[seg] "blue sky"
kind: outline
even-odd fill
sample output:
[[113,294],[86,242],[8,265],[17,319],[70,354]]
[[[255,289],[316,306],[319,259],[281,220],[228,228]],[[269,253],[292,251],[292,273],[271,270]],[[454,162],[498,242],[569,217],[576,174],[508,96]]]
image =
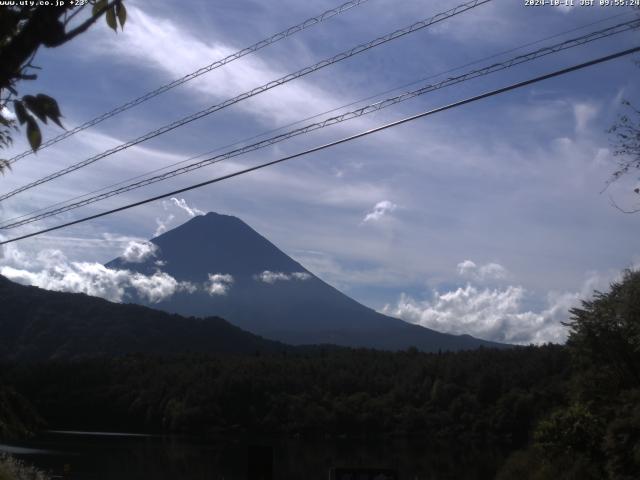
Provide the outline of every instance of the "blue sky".
[[[239,216],[318,276],[370,307],[436,329],[522,343],[563,340],[567,309],[596,288],[605,288],[623,269],[640,263],[640,216],[622,214],[611,206],[609,194],[623,207],[634,207],[635,173],[600,193],[616,165],[607,131],[621,111],[621,99],[639,100],[638,68],[629,57],[446,112],[288,163],[180,196],[176,201],[159,202],[20,243],[6,250],[0,271],[22,281],[60,289],[90,291],[83,282],[100,282],[99,276],[78,277],[78,265],[101,264],[120,254],[133,241],[140,241],[189,219],[196,209]],[[633,18],[633,12],[623,7],[524,7],[524,1],[495,0],[478,8],[272,90],[0,204],[2,218],[12,217],[298,120],[532,42],[595,22],[600,23],[479,64],[483,65]],[[36,63],[42,67],[38,81],[24,86],[22,93],[43,92],[58,98],[67,126],[74,126],[128,100],[338,4],[334,1],[218,2],[192,0],[143,2],[127,0],[129,16],[124,32],[114,33],[102,24],[62,48],[40,51]],[[191,113],[316,62],[355,45],[455,6],[454,1],[370,0],[359,7],[201,77],[103,124],[20,161],[0,181],[5,192]],[[637,45],[637,31],[553,55],[500,73],[454,86],[370,115],[59,217],[66,220],[177,188],[245,166],[272,159],[519,80]],[[53,274],[66,278],[54,285],[42,279]],[[6,156],[26,149],[21,138]],[[46,128],[45,139],[60,132]]]

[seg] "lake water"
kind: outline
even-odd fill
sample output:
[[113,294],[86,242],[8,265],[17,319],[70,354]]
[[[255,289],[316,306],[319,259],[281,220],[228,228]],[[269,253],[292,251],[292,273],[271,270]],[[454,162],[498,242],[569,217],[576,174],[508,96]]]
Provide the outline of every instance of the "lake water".
[[[330,480],[332,471],[344,474],[340,479],[363,480],[388,478],[402,480],[488,479],[493,478],[500,455],[484,451],[453,452],[449,449],[435,450],[416,440],[364,440],[342,439],[313,440],[266,437],[262,438],[204,439],[190,437],[88,432],[48,432],[26,442],[1,444],[0,449],[50,472],[53,476],[73,480],[251,480],[261,478],[259,473],[271,471],[273,476],[264,475],[265,480]],[[374,469],[379,469],[381,475],[377,476]]]

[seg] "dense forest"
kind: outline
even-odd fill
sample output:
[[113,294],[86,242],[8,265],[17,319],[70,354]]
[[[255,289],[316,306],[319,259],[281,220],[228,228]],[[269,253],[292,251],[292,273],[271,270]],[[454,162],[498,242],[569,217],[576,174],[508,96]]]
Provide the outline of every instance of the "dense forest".
[[203,433],[237,431],[322,435],[422,434],[437,439],[524,445],[533,421],[552,406],[563,402],[563,392],[568,372],[568,357],[563,347],[549,346],[541,348],[533,347],[506,351],[482,350],[473,352],[425,354],[413,350],[397,353],[368,350],[348,350],[323,353],[221,357],[195,356],[172,357],[128,356],[120,359],[61,362],[4,368],[9,382],[31,401],[53,428],[94,429],[123,429],[144,431],[195,432]]
[[398,352],[352,349],[282,350],[244,354],[191,354],[164,356],[146,354],[30,363],[6,362],[0,370],[4,399],[18,394],[26,399],[17,415],[27,415],[37,422],[36,411],[49,428],[94,429],[225,434],[241,432],[330,437],[413,436],[436,446],[452,445],[468,449],[488,447],[501,449],[507,459],[497,478],[542,479],[634,479],[640,470],[640,272],[626,272],[623,280],[571,312],[569,341],[566,346],[522,347],[504,350],[484,349],[462,352],[422,353],[414,349]]

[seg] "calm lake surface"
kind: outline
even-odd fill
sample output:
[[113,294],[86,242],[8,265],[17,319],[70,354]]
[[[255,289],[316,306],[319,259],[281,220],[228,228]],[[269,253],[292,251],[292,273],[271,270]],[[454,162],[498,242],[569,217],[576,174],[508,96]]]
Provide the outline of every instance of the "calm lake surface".
[[[416,440],[363,440],[343,439],[315,440],[262,437],[223,439],[202,439],[190,437],[142,435],[92,432],[48,432],[26,442],[0,444],[0,451],[6,451],[57,476],[74,480],[134,480],[146,479],[163,480],[246,480],[255,474],[250,470],[272,465],[273,479],[284,480],[329,480],[331,469],[337,467],[390,469],[398,474],[397,478],[402,480],[429,479],[491,479],[495,474],[495,466],[500,463],[499,454],[483,451],[467,451],[454,453],[450,450],[435,451]],[[63,477],[66,464],[69,474]]]

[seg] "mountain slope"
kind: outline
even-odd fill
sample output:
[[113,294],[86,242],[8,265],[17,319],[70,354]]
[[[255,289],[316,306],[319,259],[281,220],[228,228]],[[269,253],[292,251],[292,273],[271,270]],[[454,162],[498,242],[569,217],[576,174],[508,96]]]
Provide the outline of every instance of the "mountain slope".
[[[266,337],[293,344],[331,343],[346,346],[399,349],[415,346],[423,351],[454,350],[500,345],[464,335],[458,336],[441,333],[380,314],[360,304],[319,279],[238,218],[214,213],[194,218],[186,223],[151,240],[157,248],[156,255],[138,263],[132,263],[121,257],[107,264],[109,268],[127,269],[149,275],[160,269],[180,281],[190,282],[199,288],[194,292],[180,292],[152,306],[169,312],[196,316],[219,315],[242,328]],[[225,290],[209,291],[211,274],[234,279],[224,284]],[[135,297],[132,292],[132,298],[136,303],[149,304],[145,299]]]
[[245,353],[282,351],[288,347],[280,343],[264,339],[240,329],[217,317],[203,318],[187,318],[137,305],[112,303],[102,299],[81,294],[53,292],[34,287],[19,285],[0,275],[0,360],[38,360],[120,355],[130,353],[174,354],[179,353]]

